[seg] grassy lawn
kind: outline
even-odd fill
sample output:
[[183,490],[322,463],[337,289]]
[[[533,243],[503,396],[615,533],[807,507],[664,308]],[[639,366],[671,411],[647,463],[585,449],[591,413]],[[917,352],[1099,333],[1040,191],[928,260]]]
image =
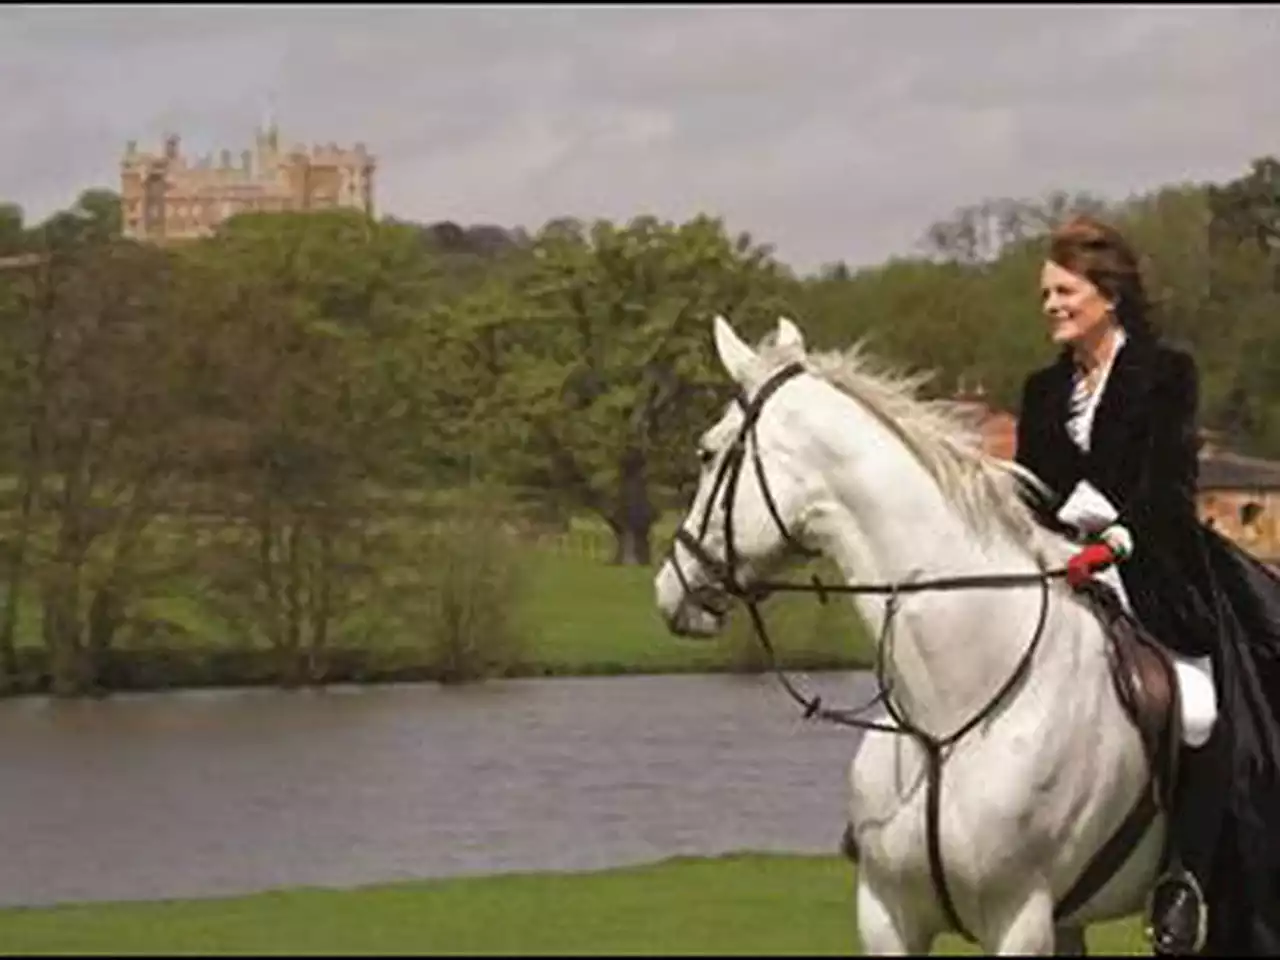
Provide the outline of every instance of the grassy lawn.
[[724,660],[723,644],[684,640],[670,636],[653,606],[652,569],[612,566],[591,557],[548,553],[531,561],[523,620],[530,642],[527,661],[565,671],[610,668],[645,670],[713,668]]
[[[746,617],[735,611],[725,637],[711,641],[676,638],[668,633],[654,606],[652,569],[614,567],[587,557],[549,554],[533,565],[525,612],[531,644],[527,657],[529,662],[562,673],[593,672],[667,672],[722,669],[752,660],[758,647]],[[777,596],[764,605],[768,627],[779,652],[798,665],[823,664],[846,658],[862,663],[868,662],[869,642],[846,600],[836,600],[825,608],[811,596]]]
[[[0,911],[0,949],[9,954],[85,953],[106,954],[268,954],[745,955],[846,955],[858,952],[854,920],[852,868],[839,858],[753,854],[706,859],[681,858],[650,865],[595,873],[514,875],[411,883],[337,891],[302,889],[231,899],[92,905]],[[1135,920],[1100,927],[1090,932],[1090,951],[1096,954],[1148,954]],[[936,954],[976,954],[975,950],[951,937],[934,944]]]

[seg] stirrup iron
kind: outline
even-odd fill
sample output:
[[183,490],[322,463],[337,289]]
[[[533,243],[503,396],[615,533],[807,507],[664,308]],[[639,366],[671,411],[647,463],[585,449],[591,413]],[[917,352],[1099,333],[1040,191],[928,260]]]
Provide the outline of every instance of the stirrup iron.
[[1147,898],[1146,911],[1147,923],[1144,930],[1145,938],[1155,953],[1163,955],[1173,955],[1162,951],[1155,928],[1154,905],[1158,893],[1167,886],[1180,887],[1190,890],[1196,913],[1196,926],[1193,943],[1186,950],[1187,955],[1198,955],[1203,949],[1207,940],[1208,926],[1208,907],[1201,884],[1194,874],[1182,867],[1167,870],[1154,884]]

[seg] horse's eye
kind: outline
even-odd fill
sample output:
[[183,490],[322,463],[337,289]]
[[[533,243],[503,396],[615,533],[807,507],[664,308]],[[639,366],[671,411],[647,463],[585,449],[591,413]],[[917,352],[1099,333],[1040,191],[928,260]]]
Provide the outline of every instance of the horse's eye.
[[715,452],[704,447],[699,449],[697,454],[699,462],[705,467],[713,461],[715,457]]

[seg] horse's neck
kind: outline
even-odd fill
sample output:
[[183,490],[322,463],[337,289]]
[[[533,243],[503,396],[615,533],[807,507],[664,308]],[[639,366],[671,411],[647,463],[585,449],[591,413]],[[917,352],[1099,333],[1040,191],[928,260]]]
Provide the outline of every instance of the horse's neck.
[[[1034,558],[997,524],[986,539],[979,538],[946,500],[938,484],[900,439],[856,404],[852,421],[843,413],[841,430],[827,430],[827,502],[815,512],[814,528],[849,583],[872,581],[890,583],[939,577],[1037,572]],[[925,728],[943,735],[981,708],[1012,673],[1034,636],[1042,602],[1040,586],[1014,588],[933,590],[899,596],[886,655],[897,701]],[[866,594],[855,600],[869,629],[878,633],[883,625],[888,599]]]

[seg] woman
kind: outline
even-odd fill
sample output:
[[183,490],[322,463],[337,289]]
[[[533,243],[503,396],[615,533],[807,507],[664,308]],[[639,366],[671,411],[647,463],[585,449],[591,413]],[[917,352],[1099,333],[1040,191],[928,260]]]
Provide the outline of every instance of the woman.
[[1171,821],[1172,859],[1151,900],[1152,941],[1156,954],[1280,954],[1280,720],[1272,706],[1280,703],[1280,582],[1267,568],[1199,521],[1196,508],[1198,375],[1192,357],[1163,343],[1151,327],[1137,257],[1114,228],[1081,216],[1055,230],[1041,275],[1042,299],[1052,341],[1062,348],[1056,362],[1032,374],[1025,382],[1017,434],[1017,460],[1043,482],[1047,491],[1026,491],[1042,522],[1086,543],[1068,564],[1068,578],[1074,585],[1114,565],[1135,616],[1174,656],[1188,721]]

